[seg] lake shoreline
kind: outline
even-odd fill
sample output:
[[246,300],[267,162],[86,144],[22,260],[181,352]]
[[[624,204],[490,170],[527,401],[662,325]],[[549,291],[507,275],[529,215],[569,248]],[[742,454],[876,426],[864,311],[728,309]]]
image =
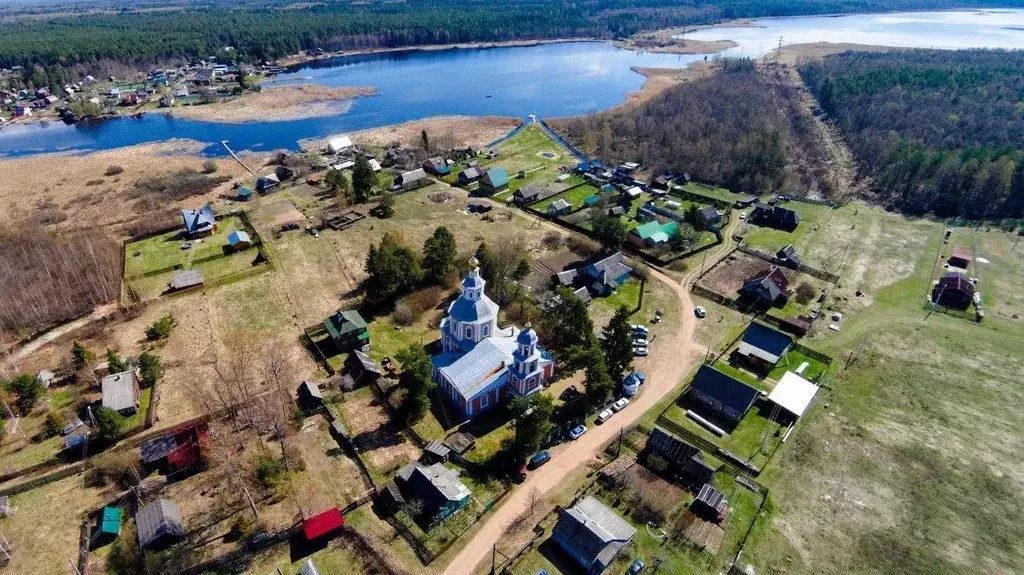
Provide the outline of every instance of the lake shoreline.
[[376,88],[371,86],[359,87],[330,87],[318,84],[298,84],[294,85],[270,86],[226,100],[207,104],[162,108],[155,112],[191,119],[221,123],[242,123],[258,121],[286,121],[329,116],[345,112],[344,108],[356,98],[376,95]]

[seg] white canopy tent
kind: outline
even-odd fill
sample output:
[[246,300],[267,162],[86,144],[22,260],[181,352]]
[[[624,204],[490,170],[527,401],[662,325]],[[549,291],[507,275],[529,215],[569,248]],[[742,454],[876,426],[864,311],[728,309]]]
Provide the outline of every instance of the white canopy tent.
[[792,372],[787,371],[769,395],[767,399],[798,417],[804,414],[819,388],[813,383]]

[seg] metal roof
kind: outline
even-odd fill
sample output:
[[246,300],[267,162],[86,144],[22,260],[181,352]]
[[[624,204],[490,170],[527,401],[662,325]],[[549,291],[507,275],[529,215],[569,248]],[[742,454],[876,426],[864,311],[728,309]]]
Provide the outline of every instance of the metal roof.
[[726,406],[733,409],[742,414],[746,412],[753,404],[759,395],[758,390],[738,380],[707,365],[702,365],[690,385],[690,391],[695,391],[714,399]]
[[509,180],[505,168],[501,167],[495,167],[486,172],[483,177],[484,182],[493,187],[500,187],[508,184]]
[[188,233],[204,232],[213,228],[215,224],[215,220],[211,204],[207,204],[199,209],[182,210],[182,216],[185,228]]
[[102,400],[103,407],[118,411],[137,408],[136,393],[138,382],[134,369],[122,372],[108,375],[102,378],[101,382]]
[[434,364],[459,392],[464,397],[468,400],[507,376],[508,372],[506,368],[513,364],[513,354],[517,346],[514,333],[512,337],[493,337],[482,340],[465,354],[446,353],[435,356],[432,360]]
[[760,350],[762,350],[777,358],[781,357],[789,348],[793,343],[792,336],[755,321],[749,324],[742,338],[742,342]]
[[775,403],[799,418],[803,415],[819,388],[813,383],[792,372],[787,371],[776,386],[770,393],[767,399]]
[[596,562],[602,567],[608,566],[619,552],[635,535],[636,529],[605,505],[592,496],[588,497],[561,515],[553,531],[554,539],[575,557],[589,561],[588,568]]
[[143,507],[135,516],[140,546],[146,548],[156,543],[165,536],[176,537],[180,538],[185,536],[184,524],[178,507],[171,501],[164,499],[159,499]]
[[470,497],[471,491],[460,481],[458,470],[447,467],[441,463],[436,463],[429,466],[425,466],[418,462],[413,462],[399,470],[396,478],[405,483],[407,489],[419,495],[424,499],[424,503],[430,506],[439,506],[445,501],[456,502],[466,500]]
[[250,237],[248,233],[244,231],[239,231],[237,230],[228,235],[228,244],[233,245],[240,243],[251,243]]
[[169,284],[170,289],[177,290],[204,284],[203,273],[199,270],[182,270],[174,273]]

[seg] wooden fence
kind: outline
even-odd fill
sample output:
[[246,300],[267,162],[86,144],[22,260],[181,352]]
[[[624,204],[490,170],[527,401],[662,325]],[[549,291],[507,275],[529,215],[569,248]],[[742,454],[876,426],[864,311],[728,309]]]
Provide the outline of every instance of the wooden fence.
[[[828,272],[805,264],[800,264],[795,270],[800,272],[833,284],[838,283],[840,276]],[[762,251],[744,246],[739,246],[738,250],[743,253],[770,263],[778,265],[778,261],[776,257]]]

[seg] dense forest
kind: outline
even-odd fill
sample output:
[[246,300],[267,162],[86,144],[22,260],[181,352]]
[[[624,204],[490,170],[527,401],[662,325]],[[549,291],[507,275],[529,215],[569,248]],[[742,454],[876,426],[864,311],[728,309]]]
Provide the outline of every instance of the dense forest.
[[809,162],[803,160],[820,153],[811,140],[812,135],[796,108],[795,88],[787,83],[773,82],[770,72],[759,71],[751,60],[726,60],[719,72],[707,78],[673,87],[640,106],[622,108],[590,116],[553,121],[552,126],[575,145],[607,162],[640,161],[654,173],[686,173],[696,180],[745,191],[784,191],[803,195],[817,186],[814,170],[801,170],[801,164],[822,165],[824,158]]
[[[184,3],[166,10],[132,10],[116,2],[96,13],[75,13],[83,7],[74,3],[70,17],[57,6],[53,17],[35,13],[27,17],[23,6],[12,15],[0,10],[0,67],[23,66],[26,79],[34,75],[33,84],[60,85],[73,74],[114,69],[111,64],[129,64],[140,67],[220,55],[251,62],[284,56],[306,49],[389,47],[481,41],[496,41],[569,37],[624,37],[642,30],[713,22],[729,18],[905,9],[945,8],[970,4],[969,0],[579,0],[509,0],[497,3],[486,0],[414,0],[407,2],[334,2],[303,4],[213,1],[201,4]],[[1016,0],[981,0],[973,5],[1013,5]]]
[[975,219],[1018,218],[1024,216],[1024,51],[952,51],[916,50],[884,53],[848,52],[805,64],[799,69],[804,79],[848,141],[878,200],[892,207],[916,214],[933,213],[943,217],[960,216]]

